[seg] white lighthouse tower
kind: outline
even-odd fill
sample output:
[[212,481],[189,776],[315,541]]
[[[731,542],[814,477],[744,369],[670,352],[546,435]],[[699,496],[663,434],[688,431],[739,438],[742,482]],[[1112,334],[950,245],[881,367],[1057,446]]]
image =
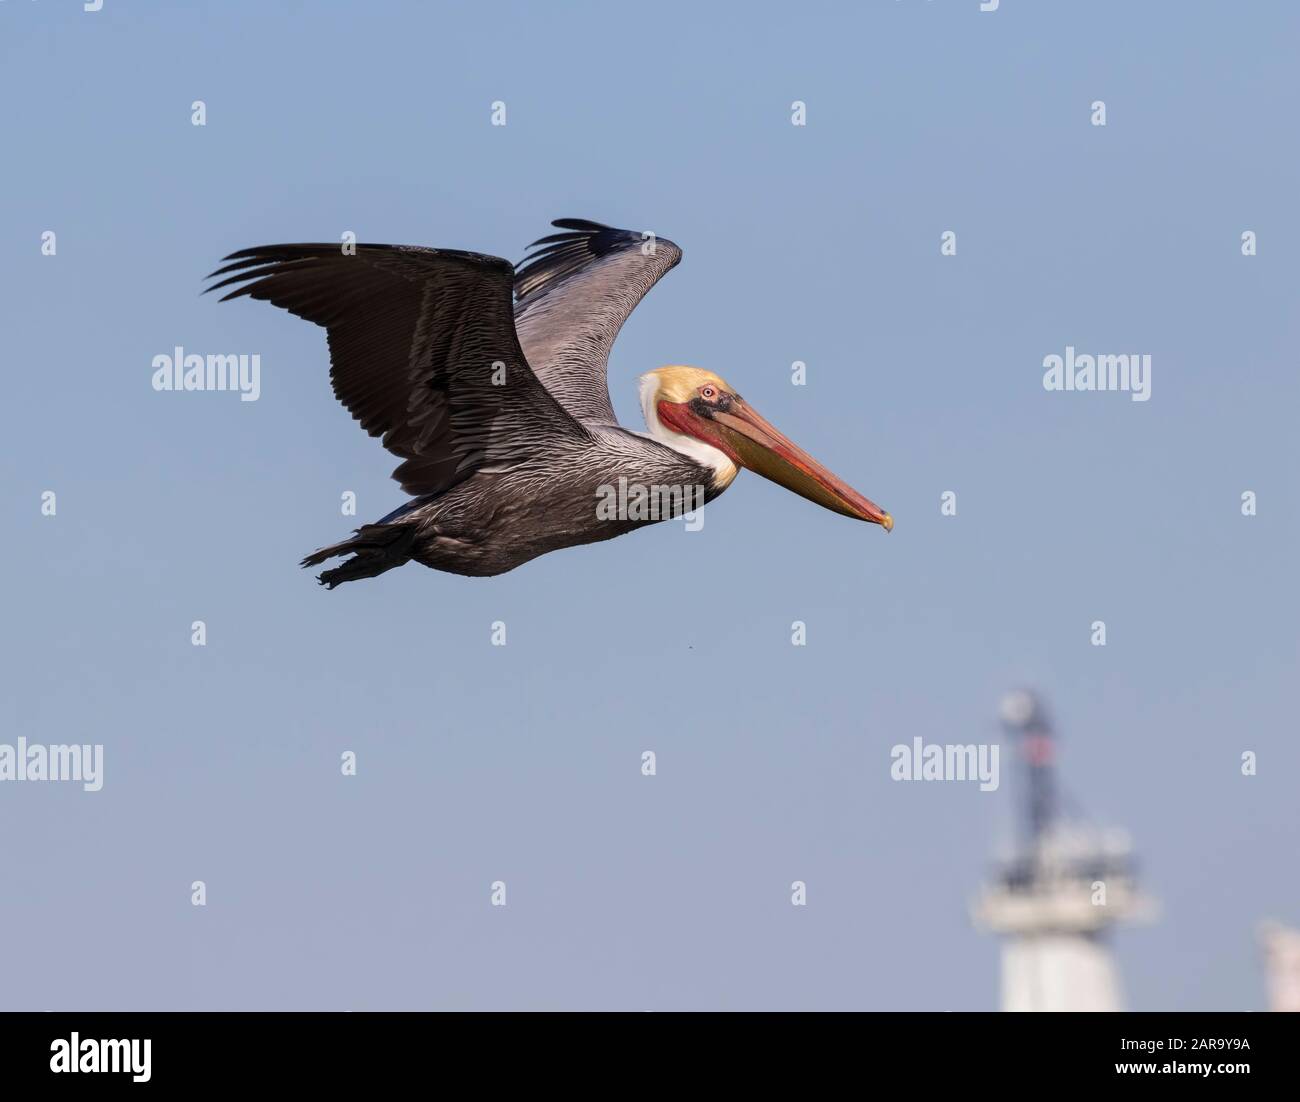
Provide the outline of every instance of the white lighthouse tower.
[[1001,861],[971,910],[976,926],[1003,935],[1001,1004],[1004,1011],[1115,1011],[1123,1008],[1117,969],[1108,942],[1108,929],[1118,921],[1149,919],[1155,906],[1137,891],[1128,839],[1118,832],[1101,832],[1083,822],[1068,821],[1059,811],[1054,770],[1055,740],[1042,703],[1029,692],[1013,692],[1002,700],[1001,719],[1010,739],[1016,742],[1023,786],[1024,819],[1019,840]]
[[1260,925],[1259,936],[1264,955],[1268,981],[1270,1010],[1282,1012],[1300,1012],[1300,929],[1289,928],[1278,922],[1268,921]]

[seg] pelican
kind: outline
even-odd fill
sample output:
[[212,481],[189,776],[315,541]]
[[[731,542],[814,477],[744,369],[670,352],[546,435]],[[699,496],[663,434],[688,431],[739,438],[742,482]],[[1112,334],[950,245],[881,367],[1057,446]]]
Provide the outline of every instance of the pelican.
[[[501,258],[459,250],[372,244],[282,244],[245,249],[227,256],[207,291],[236,285],[221,301],[244,296],[267,301],[326,329],[334,394],[363,428],[402,461],[392,474],[412,500],[347,539],[306,556],[303,567],[346,558],[318,576],[326,587],[381,574],[408,561],[465,576],[497,576],[552,550],[601,541],[686,511],[723,493],[743,466],[830,510],[892,530],[892,517],[800,449],[759,414],[720,375],[694,366],[666,366],[639,379],[646,433],[618,425],[605,381],[611,345],[635,306],[683,254],[670,240],[577,219],[559,219],[518,267]],[[674,491],[662,510],[607,509],[611,486]]]

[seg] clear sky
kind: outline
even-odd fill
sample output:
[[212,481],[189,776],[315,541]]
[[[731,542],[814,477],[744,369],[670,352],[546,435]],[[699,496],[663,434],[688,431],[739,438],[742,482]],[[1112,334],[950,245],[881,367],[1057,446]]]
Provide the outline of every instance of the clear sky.
[[[997,1005],[998,948],[966,916],[1015,805],[1013,788],[890,780],[892,745],[994,740],[998,696],[1019,683],[1041,688],[1061,725],[1066,784],[1095,819],[1129,829],[1164,917],[1115,939],[1131,1007],[1263,1009],[1256,923],[1300,920],[1297,723],[1296,290],[1300,9],[1290,3],[1067,3],[889,0],[858,4],[163,3],[0,1],[0,300],[4,302],[2,741],[103,743],[104,785],[0,784],[1,1008],[779,1008],[984,1009]],[[517,259],[556,216],[656,231],[686,253],[624,329],[609,372],[616,410],[637,429],[636,375],[683,361],[718,371],[781,429],[895,516],[892,535],[829,513],[745,474],[691,533],[674,523],[545,557],[497,579],[465,579],[413,566],[326,593],[296,561],[402,503],[389,456],[331,398],[324,332],[265,304],[200,297],[202,278],[231,250],[268,242],[341,238],[467,248]],[[261,355],[261,397],[153,391],[151,361],[174,349]],[[1045,391],[1043,359],[1066,351],[1151,355],[1151,396]]]

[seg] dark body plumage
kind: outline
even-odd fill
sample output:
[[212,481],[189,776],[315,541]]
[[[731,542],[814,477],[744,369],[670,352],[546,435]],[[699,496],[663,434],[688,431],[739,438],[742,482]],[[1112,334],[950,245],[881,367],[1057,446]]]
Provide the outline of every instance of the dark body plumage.
[[387,245],[356,245],[352,255],[333,243],[254,247],[232,254],[209,290],[236,285],[224,298],[244,296],[270,302],[327,329],[334,393],[364,429],[402,460],[393,475],[414,500],[343,542],[309,555],[304,566],[350,554],[346,562],[320,575],[326,586],[378,574],[408,561],[463,575],[497,575],[551,550],[609,539],[654,520],[602,519],[596,510],[602,489],[626,480],[649,486],[702,487],[705,501],[720,493],[712,469],[664,443],[618,426],[608,396],[606,370],[610,346],[635,305],[682,256],[678,246],[586,221],[563,219],[518,270],[503,259],[462,251]]

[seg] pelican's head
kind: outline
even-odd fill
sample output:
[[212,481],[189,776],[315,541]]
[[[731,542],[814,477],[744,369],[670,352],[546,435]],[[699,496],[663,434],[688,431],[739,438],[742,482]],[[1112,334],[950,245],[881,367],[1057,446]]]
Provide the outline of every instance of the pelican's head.
[[750,407],[721,377],[707,370],[685,366],[667,366],[641,376],[641,400],[648,427],[653,436],[713,468],[716,482],[724,487],[734,478],[738,466],[743,466],[835,512],[893,529],[892,517],[811,458]]

